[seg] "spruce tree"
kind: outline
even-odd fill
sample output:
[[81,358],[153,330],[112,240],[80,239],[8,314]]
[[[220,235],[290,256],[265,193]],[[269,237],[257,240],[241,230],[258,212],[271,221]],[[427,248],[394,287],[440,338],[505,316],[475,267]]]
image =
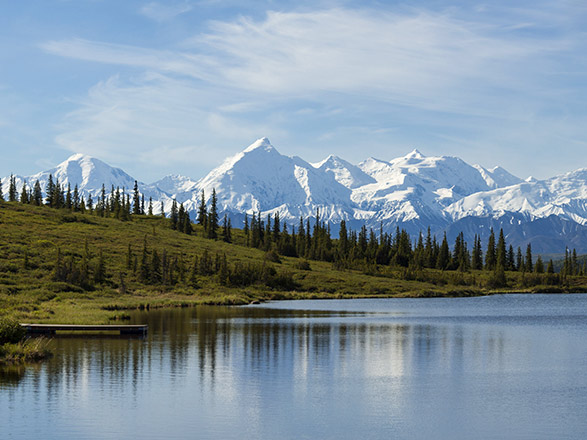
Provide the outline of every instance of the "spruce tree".
[[344,259],[348,256],[349,248],[348,234],[346,226],[346,221],[342,220],[340,224],[339,232],[338,249],[338,259]]
[[481,270],[483,267],[483,260],[481,244],[480,236],[475,233],[474,239],[474,243],[472,255],[472,268],[476,270]]
[[73,206],[71,188],[70,183],[68,183],[67,188],[65,202],[65,207],[70,210],[71,210]]
[[73,209],[76,212],[80,210],[80,195],[77,183],[74,188],[73,195],[72,203]]
[[508,249],[506,265],[506,270],[513,271],[515,270],[515,256],[513,246],[510,244]]
[[554,266],[553,261],[551,258],[548,263],[546,272],[549,274],[554,274]]
[[444,232],[444,235],[437,261],[437,268],[441,270],[445,270],[449,267],[450,263],[450,252],[446,235]]
[[249,229],[248,216],[246,212],[245,213],[244,223],[243,232],[244,233],[246,240],[246,246],[249,246]]
[[12,202],[16,202],[18,201],[18,197],[16,183],[16,178],[11,174],[9,182],[9,188],[8,201]]
[[226,213],[225,212],[223,219],[223,223],[221,235],[222,235],[222,240],[226,242],[230,242],[229,237],[228,222],[228,218]]
[[0,178],[0,202],[5,200],[4,199],[2,188],[2,183]]
[[544,273],[544,266],[542,258],[539,254],[536,259],[535,268],[534,268],[536,273],[540,273],[538,274]]
[[153,216],[153,210],[152,197],[149,197],[148,214],[148,216]]
[[141,214],[140,203],[140,195],[138,187],[138,183],[136,179],[134,183],[133,194],[133,205],[132,214],[135,215],[139,215]]
[[496,264],[499,264],[505,271],[507,264],[507,252],[504,234],[502,228],[500,230],[497,247],[496,252]]
[[23,204],[27,204],[29,203],[29,199],[27,190],[26,181],[23,181],[23,184],[21,192],[20,201]]
[[531,245],[532,244],[528,243],[526,253],[525,263],[525,268],[526,272],[532,272],[533,270],[533,262]]
[[432,237],[430,227],[428,227],[426,241],[425,245],[426,261],[426,267],[431,268],[436,268],[436,255],[435,251],[436,241],[436,236]]
[[171,229],[176,230],[178,225],[178,207],[177,203],[175,199],[173,199],[170,214],[171,225]]
[[32,203],[37,206],[39,206],[43,203],[42,196],[42,191],[40,183],[38,179],[37,179],[34,185],[33,190],[33,198]]
[[210,209],[207,215],[208,221],[208,238],[213,239],[217,238],[218,223],[217,202],[217,198],[215,189],[213,189],[212,193]]
[[48,182],[46,188],[46,203],[49,207],[53,207],[54,182],[53,181],[52,175],[50,173],[48,180]]
[[493,228],[491,228],[487,246],[485,261],[485,266],[487,270],[491,270],[495,269],[496,261],[495,237]]
[[202,188],[201,194],[199,206],[198,205],[197,223],[201,225],[205,228],[206,224],[207,209],[206,204],[205,197],[205,193],[203,189]]
[[274,243],[278,243],[280,238],[281,227],[280,222],[279,212],[276,212],[275,215],[273,225],[273,236],[272,238]]
[[160,216],[163,218],[165,218],[165,214],[163,201],[161,201],[160,206]]
[[520,247],[517,248],[516,259],[516,270],[519,271],[525,271],[525,266],[523,261],[522,252]]
[[153,284],[157,284],[161,283],[162,279],[161,265],[161,261],[157,252],[155,248],[152,253],[149,275],[149,281]]
[[59,209],[63,208],[65,204],[64,189],[59,181],[59,179],[56,179],[56,182],[54,188],[54,192],[55,208]]

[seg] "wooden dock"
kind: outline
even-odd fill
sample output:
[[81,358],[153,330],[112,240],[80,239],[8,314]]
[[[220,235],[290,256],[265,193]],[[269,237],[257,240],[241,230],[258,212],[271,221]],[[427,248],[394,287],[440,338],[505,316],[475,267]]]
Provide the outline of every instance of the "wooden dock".
[[81,325],[55,324],[21,324],[29,334],[47,334],[54,335],[59,332],[68,333],[91,333],[93,334],[101,332],[117,332],[121,335],[146,335],[148,329],[148,325]]

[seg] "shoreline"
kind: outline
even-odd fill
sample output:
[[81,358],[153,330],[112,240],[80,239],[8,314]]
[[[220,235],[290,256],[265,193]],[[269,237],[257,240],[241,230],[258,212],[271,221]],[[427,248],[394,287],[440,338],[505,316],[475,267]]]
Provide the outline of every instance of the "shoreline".
[[172,308],[195,307],[203,305],[210,306],[241,306],[254,303],[259,304],[269,301],[296,300],[360,299],[375,298],[461,298],[497,295],[536,294],[582,294],[587,293],[586,289],[523,289],[486,291],[478,289],[465,288],[456,289],[432,291],[428,290],[418,291],[399,292],[395,294],[359,294],[319,292],[266,292],[261,291],[253,292],[239,292],[218,296],[212,295],[195,298],[183,295],[169,294],[158,296],[130,296],[126,298],[115,298],[98,296],[93,298],[72,298],[64,303],[52,304],[50,308],[37,307],[33,312],[15,313],[8,315],[19,321],[40,324],[104,324],[120,322],[130,319],[128,312]]

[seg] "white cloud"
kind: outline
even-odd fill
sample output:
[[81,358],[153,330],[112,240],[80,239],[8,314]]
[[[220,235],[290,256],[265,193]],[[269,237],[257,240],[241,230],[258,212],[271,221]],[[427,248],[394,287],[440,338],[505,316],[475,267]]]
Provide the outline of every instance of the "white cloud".
[[[395,139],[406,139],[425,126],[430,138],[437,136],[434,132],[443,123],[442,135],[461,129],[454,137],[474,139],[476,145],[493,153],[491,142],[502,142],[504,150],[522,141],[518,133],[528,135],[524,143],[544,145],[555,137],[570,125],[547,114],[552,107],[566,106],[562,113],[580,109],[585,90],[569,84],[560,66],[585,67],[585,58],[565,32],[541,34],[532,30],[543,27],[549,18],[561,24],[565,14],[537,14],[531,11],[516,11],[517,20],[505,22],[493,19],[478,21],[487,11],[469,17],[414,9],[398,13],[367,9],[339,8],[308,12],[270,12],[262,19],[240,18],[232,22],[212,22],[207,33],[200,33],[168,50],[161,50],[78,39],[51,41],[41,45],[47,52],[64,57],[136,68],[136,78],[114,77],[95,86],[63,123],[57,142],[66,149],[99,155],[122,165],[130,153],[144,164],[161,157],[161,163],[191,164],[203,171],[246,142],[264,135],[296,138],[290,121],[306,117],[311,124],[320,118],[326,122],[321,139],[339,143],[341,149],[357,150],[356,145],[343,144],[364,135],[368,144],[375,136],[378,146]],[[162,4],[150,3],[147,9],[153,18],[173,17],[173,11],[161,12]],[[579,140],[584,131],[572,128],[571,137]],[[226,143],[227,150],[212,147]],[[378,151],[364,151],[375,156]]]
[[[213,22],[210,33],[196,36],[186,43],[183,51],[163,51],[76,39],[50,42],[43,45],[44,49],[57,55],[100,62],[127,65],[197,78],[217,85],[273,97],[312,97],[318,93],[357,94],[392,103],[442,111],[499,113],[499,103],[495,103],[495,91],[519,93],[539,80],[539,73],[531,67],[547,68],[549,62],[544,56],[565,48],[565,41],[542,41],[520,38],[511,33],[498,33],[496,26],[455,19],[450,16],[417,11],[407,14],[384,13],[369,10],[333,9],[317,12],[295,13],[269,12],[263,21],[242,18],[234,22]],[[471,105],[473,100],[486,99],[486,108]]]
[[141,14],[155,21],[165,21],[170,20],[193,9],[193,5],[187,2],[178,3],[176,4],[153,2],[149,2],[140,9]]
[[203,56],[182,52],[157,50],[125,45],[97,42],[77,38],[61,41],[49,41],[41,44],[41,48],[52,54],[80,60],[122,65],[170,73],[195,78],[212,80],[214,76],[207,67],[209,61]]
[[[115,76],[92,87],[87,96],[77,102],[78,109],[70,113],[58,128],[61,133],[56,139],[58,145],[69,151],[90,154],[126,167],[130,170],[153,167],[160,173],[165,170],[179,172],[197,177],[215,165],[227,154],[234,153],[244,139],[252,141],[262,133],[270,132],[269,126],[242,121],[216,112],[210,104],[217,95],[210,96],[209,92],[199,90],[188,82],[153,73],[143,75],[129,83]],[[145,172],[140,171],[135,174],[147,180],[157,178],[161,174],[145,176]],[[224,141],[227,148],[223,150],[212,147]]]

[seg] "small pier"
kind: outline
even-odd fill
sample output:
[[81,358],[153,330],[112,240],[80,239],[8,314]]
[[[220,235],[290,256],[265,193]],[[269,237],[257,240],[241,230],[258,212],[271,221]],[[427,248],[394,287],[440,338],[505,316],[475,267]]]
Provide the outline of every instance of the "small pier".
[[148,330],[148,325],[79,325],[57,324],[21,324],[22,327],[25,328],[28,334],[43,334],[56,335],[61,333],[66,334],[84,334],[115,333],[116,331],[120,335],[146,335]]

